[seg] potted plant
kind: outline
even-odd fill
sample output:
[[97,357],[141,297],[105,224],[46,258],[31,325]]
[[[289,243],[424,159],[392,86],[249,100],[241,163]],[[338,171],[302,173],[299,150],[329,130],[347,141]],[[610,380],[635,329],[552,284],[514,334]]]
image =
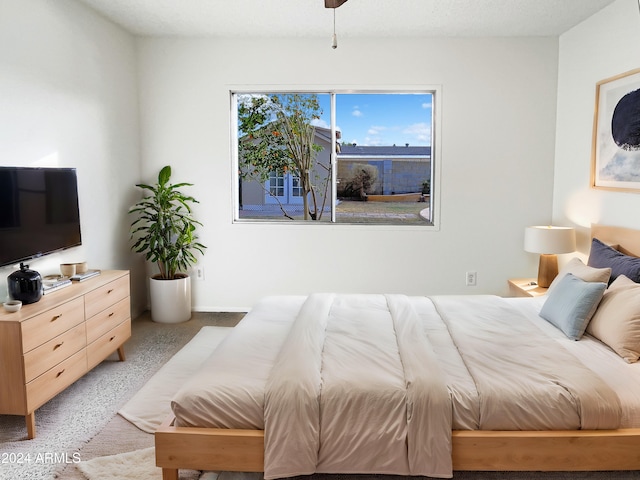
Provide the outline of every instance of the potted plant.
[[147,260],[157,265],[160,272],[150,278],[151,320],[163,323],[177,323],[191,319],[191,295],[190,278],[186,272],[197,260],[195,252],[204,253],[205,246],[199,242],[195,232],[197,226],[202,224],[193,218],[190,204],[199,202],[192,197],[184,194],[178,189],[193,185],[189,183],[170,184],[171,166],[165,166],[160,170],[156,185],[139,184],[135,185],[144,190],[147,194],[127,212],[137,217],[131,224],[131,238],[134,242],[131,248],[135,252],[144,254]]

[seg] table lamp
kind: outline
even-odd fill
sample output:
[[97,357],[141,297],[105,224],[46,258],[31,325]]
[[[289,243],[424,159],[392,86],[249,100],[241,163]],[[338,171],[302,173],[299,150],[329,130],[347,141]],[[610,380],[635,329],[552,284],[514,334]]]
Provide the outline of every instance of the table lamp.
[[533,226],[525,228],[524,251],[540,254],[538,274],[538,278],[537,282],[540,287],[548,288],[553,280],[558,275],[558,269],[557,254],[568,253],[575,251],[576,247],[575,234],[575,230],[569,227],[547,226]]

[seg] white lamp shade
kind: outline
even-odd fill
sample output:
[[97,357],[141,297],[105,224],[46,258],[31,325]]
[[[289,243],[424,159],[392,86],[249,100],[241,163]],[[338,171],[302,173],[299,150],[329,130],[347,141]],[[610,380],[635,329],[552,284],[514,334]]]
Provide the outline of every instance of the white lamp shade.
[[558,254],[574,252],[576,250],[575,229],[568,227],[546,226],[534,226],[525,228],[524,250],[528,252],[544,254]]

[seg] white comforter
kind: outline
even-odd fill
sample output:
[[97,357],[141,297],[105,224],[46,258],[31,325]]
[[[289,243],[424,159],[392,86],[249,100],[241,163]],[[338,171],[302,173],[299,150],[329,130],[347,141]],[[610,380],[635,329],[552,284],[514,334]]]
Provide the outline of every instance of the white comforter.
[[279,478],[320,472],[331,473],[379,473],[451,477],[451,404],[443,374],[418,318],[406,296],[342,296],[318,294],[309,297],[302,307],[277,358],[266,384],[265,405],[265,478]]
[[179,426],[265,429],[265,479],[312,473],[379,473],[451,477],[451,429],[531,430],[547,429],[614,428],[620,426],[620,406],[617,395],[597,376],[563,348],[538,348],[550,339],[501,298],[488,296],[442,297],[408,297],[397,295],[323,295],[304,297],[270,297],[259,303],[221,344],[199,372],[188,381],[171,403]]

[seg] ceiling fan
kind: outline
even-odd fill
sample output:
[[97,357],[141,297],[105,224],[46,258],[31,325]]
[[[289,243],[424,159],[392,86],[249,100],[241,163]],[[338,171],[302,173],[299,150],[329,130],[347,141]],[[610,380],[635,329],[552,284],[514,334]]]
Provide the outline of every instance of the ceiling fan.
[[334,9],[339,7],[344,4],[347,0],[324,0],[325,6],[325,8],[332,8]]

